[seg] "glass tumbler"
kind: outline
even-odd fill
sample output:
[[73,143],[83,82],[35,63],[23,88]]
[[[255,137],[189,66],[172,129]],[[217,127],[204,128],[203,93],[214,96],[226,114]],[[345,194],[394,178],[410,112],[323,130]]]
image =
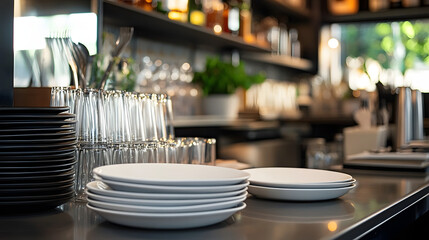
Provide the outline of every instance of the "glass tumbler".
[[85,189],[87,183],[93,180],[92,169],[99,166],[111,164],[107,148],[106,125],[104,109],[104,102],[102,92],[94,89],[78,89],[76,92],[76,97],[75,108],[77,121],[76,128],[77,142],[76,156],[77,160],[75,189],[76,193],[76,200],[86,200]]
[[70,108],[68,112],[74,114],[75,112],[75,106],[76,90],[75,90],[70,87],[52,87],[51,90],[51,95],[50,106],[53,107],[60,107],[67,106]]
[[316,138],[308,141],[306,152],[306,159],[307,167],[310,168],[322,168],[322,169],[326,167],[326,149],[325,140],[322,138]]

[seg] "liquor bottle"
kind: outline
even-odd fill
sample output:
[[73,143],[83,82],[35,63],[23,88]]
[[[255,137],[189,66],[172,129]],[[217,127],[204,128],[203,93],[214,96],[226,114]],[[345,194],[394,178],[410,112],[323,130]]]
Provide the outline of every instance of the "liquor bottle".
[[301,52],[300,43],[298,39],[298,31],[295,29],[290,29],[289,32],[290,50],[291,57],[301,58]]
[[227,33],[231,33],[231,32],[228,27],[229,9],[229,5],[226,0],[223,0],[223,4],[222,21],[222,31]]
[[202,2],[201,0],[189,0],[188,5],[188,22],[193,23],[191,24],[203,26],[206,24],[206,17],[203,11],[203,7]]
[[420,0],[402,0],[402,5],[404,8],[413,7],[418,7],[420,4]]
[[152,0],[139,0],[136,5],[140,8],[141,8],[147,11],[152,11],[153,9]]
[[377,12],[375,11],[385,10],[389,8],[390,4],[389,0],[370,0],[368,6],[370,11]]
[[188,0],[168,0],[167,2],[167,6],[169,10],[168,14],[168,18],[172,19],[173,20],[184,22],[187,22],[188,16]]
[[223,7],[224,7],[223,3],[219,0],[210,0],[208,1],[207,1],[204,7],[205,8],[206,18],[206,26],[214,31],[214,33],[218,34],[222,33],[223,19]]
[[240,12],[239,5],[237,0],[232,0],[229,2],[228,21],[228,28],[230,32],[234,35],[238,35],[239,34],[240,24]]
[[252,42],[254,41],[251,30],[252,19],[251,6],[250,0],[243,0],[241,5],[240,8],[240,21],[239,36],[240,36],[247,42]]
[[156,11],[161,13],[164,14],[168,14],[169,11],[167,5],[167,0],[155,0],[156,2],[156,4],[154,4],[156,7]]

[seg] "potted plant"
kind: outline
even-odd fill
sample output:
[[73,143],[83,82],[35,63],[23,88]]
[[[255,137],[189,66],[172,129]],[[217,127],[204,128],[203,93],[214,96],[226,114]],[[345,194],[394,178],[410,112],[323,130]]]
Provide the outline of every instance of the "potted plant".
[[239,108],[239,99],[235,93],[238,88],[249,89],[254,84],[262,83],[265,79],[264,75],[260,73],[255,75],[250,75],[246,74],[243,63],[241,62],[236,66],[231,63],[221,61],[217,56],[213,58],[209,57],[206,61],[205,71],[201,72],[194,72],[193,83],[200,85],[203,93],[203,109],[206,115],[216,115],[231,118],[237,117]]

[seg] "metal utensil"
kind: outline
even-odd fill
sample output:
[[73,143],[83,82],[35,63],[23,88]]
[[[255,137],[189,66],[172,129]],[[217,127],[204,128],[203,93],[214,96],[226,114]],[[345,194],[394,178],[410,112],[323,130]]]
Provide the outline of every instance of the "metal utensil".
[[116,47],[113,51],[112,53],[112,57],[109,62],[109,64],[101,80],[99,89],[104,89],[106,81],[110,74],[112,70],[115,60],[115,58],[119,56],[131,40],[134,31],[134,27],[121,27],[119,37],[116,42]]
[[84,54],[81,50],[79,46],[75,43],[72,42],[71,45],[71,50],[78,66],[78,73],[79,83],[81,88],[84,89],[86,88],[86,77],[85,73],[86,69],[87,61]]

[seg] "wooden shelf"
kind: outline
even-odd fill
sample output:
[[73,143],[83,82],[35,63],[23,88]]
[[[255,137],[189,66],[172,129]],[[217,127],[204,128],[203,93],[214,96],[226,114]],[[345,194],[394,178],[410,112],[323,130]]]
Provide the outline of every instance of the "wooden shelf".
[[311,61],[305,59],[289,57],[289,56],[268,54],[266,53],[246,53],[242,54],[242,56],[243,60],[244,59],[262,62],[284,67],[291,68],[303,71],[310,71],[313,69],[313,65]]
[[238,36],[223,33],[218,35],[209,29],[204,27],[182,22],[171,20],[166,16],[157,12],[151,12],[140,9],[131,5],[109,0],[104,0],[103,9],[103,22],[119,26],[132,26],[136,28],[137,33],[147,38],[156,39],[160,39],[174,43],[189,44],[201,46],[208,46],[223,49],[237,49],[243,51],[268,52],[269,49],[248,43]]
[[362,11],[352,15],[341,15],[335,16],[331,15],[327,15],[322,19],[326,23],[342,23],[365,22],[378,22],[395,21],[408,20],[429,18],[429,7],[418,7],[414,8],[410,8],[392,9],[375,12],[367,11]]

